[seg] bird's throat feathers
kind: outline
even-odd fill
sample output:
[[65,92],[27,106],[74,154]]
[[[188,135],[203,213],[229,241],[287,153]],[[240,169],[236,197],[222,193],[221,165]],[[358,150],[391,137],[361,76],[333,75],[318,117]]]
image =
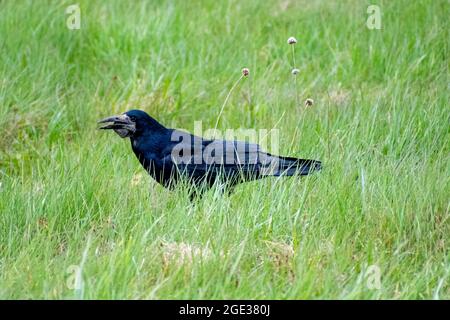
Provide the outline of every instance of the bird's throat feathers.
[[159,153],[162,145],[166,142],[166,133],[158,130],[155,131],[147,130],[146,131],[134,136],[130,137],[131,145],[134,152],[138,157],[143,156],[148,152],[155,153]]

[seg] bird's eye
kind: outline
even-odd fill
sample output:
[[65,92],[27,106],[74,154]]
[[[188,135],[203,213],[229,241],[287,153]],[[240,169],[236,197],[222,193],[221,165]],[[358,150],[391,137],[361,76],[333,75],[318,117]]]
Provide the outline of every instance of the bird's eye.
[[134,116],[130,116],[131,121],[135,122],[136,121],[136,117]]

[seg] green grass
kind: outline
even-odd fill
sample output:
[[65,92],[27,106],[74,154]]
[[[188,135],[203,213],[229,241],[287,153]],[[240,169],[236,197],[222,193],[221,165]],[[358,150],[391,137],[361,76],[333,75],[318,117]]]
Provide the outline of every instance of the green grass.
[[[102,299],[233,298],[313,299],[322,298],[450,299],[450,259],[449,255],[450,207],[449,6],[445,0],[339,1],[81,1],[81,30],[67,30],[65,9],[73,1],[5,1],[0,3],[0,298],[98,298]],[[182,188],[170,193],[147,176],[132,153],[129,142],[113,134],[96,130],[96,119],[133,108],[143,109],[167,126],[193,130],[194,121],[203,121],[203,128],[213,128],[224,99],[244,66],[250,68],[251,76],[241,82],[229,99],[219,123],[219,129],[232,128],[279,129],[281,154],[322,159],[325,167],[321,173],[302,179],[268,179],[239,186],[231,196],[222,196],[216,189],[209,192],[194,206]],[[382,12],[382,30],[370,30],[365,27],[368,4],[379,4]],[[296,104],[291,68],[291,49],[285,41],[295,35],[300,106]],[[373,265],[379,267],[382,282],[379,289],[368,286],[367,270]],[[83,288],[71,289],[73,265],[80,267]],[[315,104],[305,110],[303,100],[313,97]]]

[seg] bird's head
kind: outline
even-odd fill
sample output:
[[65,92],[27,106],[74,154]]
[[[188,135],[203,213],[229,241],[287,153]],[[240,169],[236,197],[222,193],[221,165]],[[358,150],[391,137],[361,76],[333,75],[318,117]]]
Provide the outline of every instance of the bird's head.
[[114,116],[109,117],[101,120],[97,123],[107,124],[99,128],[105,130],[111,129],[115,131],[121,138],[132,137],[140,134],[146,130],[150,130],[155,127],[163,127],[158,123],[145,112],[140,110],[130,110],[120,115]]

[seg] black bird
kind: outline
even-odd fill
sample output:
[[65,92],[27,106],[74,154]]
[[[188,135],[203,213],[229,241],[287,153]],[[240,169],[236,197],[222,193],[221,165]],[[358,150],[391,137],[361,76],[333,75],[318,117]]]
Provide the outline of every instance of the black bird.
[[120,115],[109,117],[100,121],[103,125],[100,129],[112,129],[122,138],[130,138],[132,149],[141,164],[150,175],[159,183],[168,188],[175,186],[179,181],[184,179],[194,186],[193,194],[212,186],[216,181],[221,182],[230,192],[237,183],[254,180],[269,176],[283,176],[306,175],[313,171],[321,169],[321,162],[316,160],[300,159],[289,157],[275,156],[261,150],[259,145],[241,141],[209,140],[178,130],[166,128],[142,110],[131,110]]

